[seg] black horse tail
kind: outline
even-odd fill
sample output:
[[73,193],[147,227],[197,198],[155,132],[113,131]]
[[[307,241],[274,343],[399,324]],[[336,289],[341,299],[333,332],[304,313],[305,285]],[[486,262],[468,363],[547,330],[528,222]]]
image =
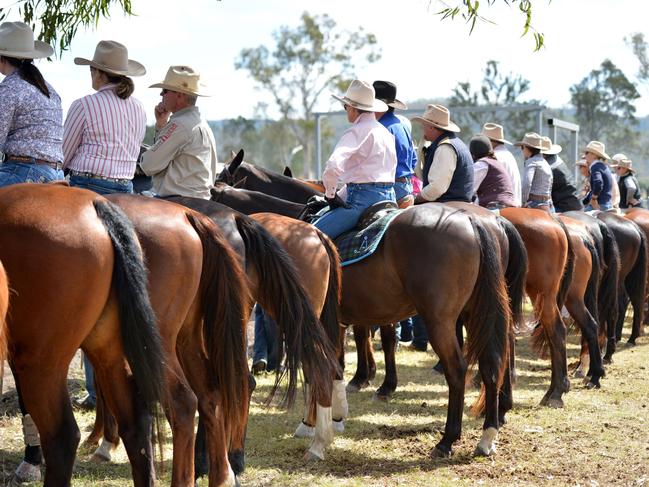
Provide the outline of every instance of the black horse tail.
[[598,247],[595,241],[585,238],[582,241],[590,253],[592,264],[591,273],[588,280],[586,290],[584,297],[584,304],[596,323],[599,323],[599,288],[602,274],[601,263],[601,259],[598,252]]
[[618,317],[618,283],[621,263],[620,258],[619,249],[615,238],[608,226],[602,220],[597,220],[603,239],[603,258],[605,266],[600,284],[598,301],[599,309],[599,315],[600,335],[606,334],[608,338],[615,340],[615,328]]
[[226,419],[230,440],[234,437],[241,438],[245,433],[248,408],[248,371],[246,337],[246,323],[251,302],[244,273],[236,255],[217,227],[206,217],[196,212],[186,211],[186,217],[197,233],[201,241],[203,249],[203,259],[200,288],[201,308],[203,319],[203,339],[208,358],[211,377],[219,388],[223,415]]
[[561,309],[564,305],[571,282],[574,270],[574,265],[575,255],[569,232],[565,224],[556,216],[554,218],[562,228],[567,240],[567,258],[562,277],[558,294],[557,295],[557,306]]
[[[331,241],[327,235],[317,229],[315,229],[321,241],[327,252],[329,258],[330,264],[328,287],[324,304],[320,317],[321,322],[329,338],[333,344],[338,344],[343,333],[339,321],[339,307],[341,298],[342,278],[342,271],[340,265],[340,258],[335,244]],[[343,350],[338,350],[340,361],[344,360],[344,355]],[[340,368],[344,367],[344,363],[340,362]],[[342,379],[342,374],[336,378]]]
[[[471,218],[472,224],[480,246],[481,257],[477,280],[470,301],[471,307],[466,324],[468,332],[466,351],[467,360],[470,365],[478,361],[482,377],[486,375],[495,379],[498,389],[502,385],[506,369],[508,365],[509,343],[509,333],[511,321],[511,316],[506,285],[499,252],[494,242],[494,235],[477,219]],[[484,410],[486,398],[484,386],[473,408],[476,413]]]
[[151,306],[147,286],[147,270],[144,263],[141,249],[134,229],[129,219],[117,206],[103,199],[96,199],[93,203],[98,216],[105,227],[112,241],[114,252],[113,287],[117,297],[119,310],[121,335],[125,355],[131,369],[136,387],[149,412],[155,413],[155,405],[164,397],[164,373],[165,365],[163,349],[155,314]]
[[4,267],[0,261],[0,361],[5,359],[7,355],[7,349],[8,343],[7,336],[8,332],[5,318],[7,313],[9,296],[8,281]]
[[[646,297],[647,275],[647,259],[648,261],[647,239],[643,230],[634,222],[633,223],[640,238],[640,244],[637,258],[631,270],[626,277],[625,282],[625,287],[628,295],[632,302],[640,302],[644,303]],[[640,307],[642,313],[644,304]],[[642,323],[643,319],[639,321]]]
[[[269,402],[277,391],[284,375],[288,374],[288,385],[281,404],[291,407],[294,402],[300,364],[303,366],[306,379],[317,397],[330,397],[333,377],[338,371],[335,350],[335,342],[331,342],[312,308],[310,300],[300,282],[300,278],[290,257],[277,241],[259,224],[249,218],[238,216],[235,221],[246,248],[246,261],[253,265],[259,280],[259,294],[257,298],[262,307],[274,317],[278,325],[279,335],[286,347],[286,364],[284,372],[277,371],[275,383],[267,400]],[[279,352],[278,363],[281,363],[282,348],[278,346]]]
[[509,246],[507,267],[505,273],[505,278],[507,285],[514,329],[517,330],[523,321],[523,303],[525,296],[525,285],[528,267],[528,258],[525,245],[519,233],[513,224],[504,218],[499,217],[498,219],[504,231],[508,241]]

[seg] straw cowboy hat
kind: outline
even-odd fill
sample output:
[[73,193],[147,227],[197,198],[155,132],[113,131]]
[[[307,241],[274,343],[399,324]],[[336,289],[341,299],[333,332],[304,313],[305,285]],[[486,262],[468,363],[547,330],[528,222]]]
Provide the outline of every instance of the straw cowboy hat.
[[546,136],[542,136],[542,140],[544,148],[542,151],[543,154],[552,155],[559,154],[562,150],[562,146],[558,144],[553,144],[551,138]]
[[171,66],[167,72],[165,78],[162,82],[151,85],[149,88],[160,88],[191,95],[198,96],[212,96],[206,92],[206,86],[200,82],[200,74],[192,68],[188,66]]
[[34,40],[34,35],[32,29],[26,24],[22,22],[5,22],[0,25],[0,55],[7,57],[19,59],[35,59],[49,57],[54,53],[54,49],[48,44],[42,41]]
[[621,153],[619,153],[612,156],[612,162],[611,167],[620,167],[628,169],[630,172],[635,173],[635,171],[632,167],[632,161],[628,157]]
[[450,120],[450,112],[446,107],[439,105],[429,104],[421,117],[417,116],[411,118],[412,121],[430,125],[440,129],[452,132],[460,132],[461,130],[457,125]]
[[144,66],[136,61],[128,59],[128,49],[123,45],[115,41],[103,40],[97,44],[94,55],[92,60],[76,57],[73,62],[77,65],[90,66],[107,73],[122,76],[141,76],[147,73]]
[[533,132],[529,132],[531,133],[526,133],[522,141],[518,142],[513,145],[518,146],[527,146],[535,149],[544,150],[545,148],[542,137],[538,134]]
[[590,141],[587,145],[585,150],[588,152],[591,152],[604,159],[611,159],[605,151],[605,146],[602,142],[596,141]]
[[504,138],[504,130],[502,126],[498,124],[492,123],[484,123],[482,130],[482,134],[489,138],[490,140],[498,142],[505,144],[512,144]]
[[396,98],[397,89],[394,83],[387,81],[378,80],[373,82],[373,87],[375,91],[375,98],[385,102],[390,107],[402,110],[407,110],[407,105]]
[[386,103],[375,98],[375,91],[372,85],[365,81],[357,80],[353,80],[350,84],[346,92],[342,97],[332,93],[331,96],[345,104],[361,110],[372,112],[384,112],[388,110],[388,107]]

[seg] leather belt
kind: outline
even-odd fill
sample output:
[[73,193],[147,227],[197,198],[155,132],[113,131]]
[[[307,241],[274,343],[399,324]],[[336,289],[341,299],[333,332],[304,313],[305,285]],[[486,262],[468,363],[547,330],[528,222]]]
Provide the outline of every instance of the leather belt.
[[550,196],[541,195],[529,194],[528,199],[528,200],[536,202],[548,202],[552,199],[551,198]]
[[62,170],[63,162],[54,162],[35,158],[26,156],[20,156],[7,154],[5,157],[5,162],[12,160],[14,161],[31,163],[34,164],[46,165],[56,170]]
[[405,183],[409,183],[411,180],[411,176],[404,176],[395,179],[395,182]]
[[86,172],[82,172],[74,170],[70,170],[70,176],[77,176],[87,178],[100,180],[122,184],[128,184],[132,180],[125,178],[113,178]]

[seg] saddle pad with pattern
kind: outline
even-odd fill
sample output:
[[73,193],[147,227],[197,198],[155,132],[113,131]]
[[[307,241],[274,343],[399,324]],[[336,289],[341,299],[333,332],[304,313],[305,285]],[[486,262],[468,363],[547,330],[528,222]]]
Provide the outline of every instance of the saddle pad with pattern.
[[401,213],[402,210],[392,209],[385,212],[385,215],[379,218],[366,227],[360,230],[355,229],[339,236],[335,241],[341,260],[341,266],[346,266],[357,262],[373,254],[392,220]]

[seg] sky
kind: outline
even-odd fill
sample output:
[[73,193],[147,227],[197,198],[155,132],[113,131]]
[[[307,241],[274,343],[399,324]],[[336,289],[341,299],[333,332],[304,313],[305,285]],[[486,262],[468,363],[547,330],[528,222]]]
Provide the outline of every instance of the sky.
[[[503,0],[490,7],[482,1],[481,11],[492,23],[478,23],[472,35],[463,20],[443,20],[434,13],[444,7],[439,0],[304,0],[300,2],[285,0],[147,0],[132,0],[135,16],[127,17],[115,10],[110,19],[102,19],[94,30],[80,31],[73,41],[71,49],[52,62],[39,61],[38,65],[45,77],[61,95],[65,112],[75,99],[92,92],[88,67],[73,65],[74,56],[92,58],[97,42],[104,39],[116,40],[128,46],[130,57],[146,65],[147,75],[135,79],[136,95],[147,108],[149,123],[154,123],[153,108],[160,99],[160,90],[147,87],[162,80],[170,64],[187,64],[198,70],[214,96],[199,100],[199,106],[207,119],[251,117],[258,102],[270,100],[267,94],[258,90],[245,71],[235,69],[234,62],[241,50],[262,45],[273,48],[272,33],[282,25],[297,26],[302,12],[307,11],[312,15],[327,13],[343,28],[354,31],[359,25],[376,36],[383,55],[379,61],[358,71],[355,77],[366,80],[383,79],[394,81],[398,88],[398,98],[405,101],[449,96],[458,82],[469,80],[477,89],[486,62],[491,59],[499,61],[501,70],[521,75],[532,82],[528,97],[543,100],[547,106],[558,107],[569,105],[569,89],[608,57],[633,80],[639,65],[623,38],[634,32],[643,32],[649,38],[647,23],[649,4],[632,0],[534,0],[533,26],[545,35],[546,47],[535,53],[532,35],[521,37],[524,20],[517,7],[506,6]],[[642,97],[636,104],[638,115],[649,115],[649,86],[638,86]],[[330,96],[324,95],[318,110],[340,109]],[[5,20],[17,20],[17,11]],[[15,0],[0,0],[3,5]],[[453,6],[456,0],[446,0]]]

